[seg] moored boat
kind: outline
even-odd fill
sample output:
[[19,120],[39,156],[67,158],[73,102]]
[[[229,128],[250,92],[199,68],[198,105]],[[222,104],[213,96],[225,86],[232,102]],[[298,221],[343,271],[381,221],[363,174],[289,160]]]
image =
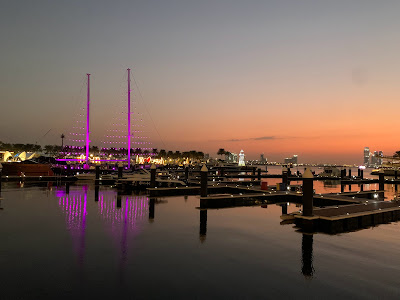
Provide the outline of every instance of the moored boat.
[[51,168],[51,164],[45,164],[39,163],[32,161],[25,161],[23,162],[2,162],[3,169],[2,171],[3,175],[8,176],[53,176],[54,174]]

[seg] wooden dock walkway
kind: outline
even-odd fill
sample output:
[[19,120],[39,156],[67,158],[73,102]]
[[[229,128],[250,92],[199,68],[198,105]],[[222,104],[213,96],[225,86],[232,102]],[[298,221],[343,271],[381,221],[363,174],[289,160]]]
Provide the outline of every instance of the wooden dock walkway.
[[308,217],[300,215],[294,215],[295,220],[295,224],[303,230],[312,232],[319,231],[334,234],[346,231],[351,231],[384,223],[387,223],[400,220],[400,201],[395,200],[391,201],[376,201],[372,200],[367,203],[344,205],[334,207],[316,208],[313,211],[313,216]]

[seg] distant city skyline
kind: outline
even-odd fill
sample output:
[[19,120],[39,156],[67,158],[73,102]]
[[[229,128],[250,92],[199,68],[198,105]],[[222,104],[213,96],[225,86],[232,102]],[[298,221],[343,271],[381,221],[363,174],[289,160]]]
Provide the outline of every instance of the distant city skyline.
[[327,162],[332,163],[363,163],[363,148],[367,146],[389,155],[400,149],[396,142],[398,124],[400,63],[398,56],[400,45],[398,12],[400,8],[399,1],[278,1],[144,1],[101,1],[5,1],[0,12],[0,35],[3,41],[0,59],[0,97],[3,108],[0,120],[0,141],[14,143],[60,144],[62,132],[67,136],[77,113],[85,100],[85,73],[91,73],[91,132],[93,145],[99,146],[114,113],[126,97],[126,69],[131,67],[133,76],[140,89],[133,83],[133,99],[144,116],[149,136],[154,148],[172,150],[198,150],[215,157],[219,147],[237,153],[243,148],[247,159],[259,159],[262,152],[269,161],[280,162],[296,153],[301,163]]

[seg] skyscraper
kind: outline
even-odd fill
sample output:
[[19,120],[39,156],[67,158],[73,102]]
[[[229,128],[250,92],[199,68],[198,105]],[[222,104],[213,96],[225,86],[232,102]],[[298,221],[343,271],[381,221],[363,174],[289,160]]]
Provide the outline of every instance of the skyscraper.
[[243,150],[241,150],[239,154],[239,159],[238,166],[245,166],[245,162],[244,158],[245,160],[245,155]]
[[285,164],[297,164],[298,162],[298,155],[293,155],[293,156],[289,158],[285,158],[284,161]]
[[369,147],[365,147],[364,150],[364,166],[368,167],[370,163],[370,151]]

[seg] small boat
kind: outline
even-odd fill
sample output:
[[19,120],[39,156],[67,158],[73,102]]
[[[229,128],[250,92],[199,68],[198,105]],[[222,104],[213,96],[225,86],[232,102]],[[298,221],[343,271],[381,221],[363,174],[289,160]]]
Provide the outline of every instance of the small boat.
[[38,163],[34,161],[30,160],[26,160],[23,162],[2,162],[3,171],[2,171],[3,175],[8,176],[53,176],[54,174],[51,168],[51,164],[46,164]]

